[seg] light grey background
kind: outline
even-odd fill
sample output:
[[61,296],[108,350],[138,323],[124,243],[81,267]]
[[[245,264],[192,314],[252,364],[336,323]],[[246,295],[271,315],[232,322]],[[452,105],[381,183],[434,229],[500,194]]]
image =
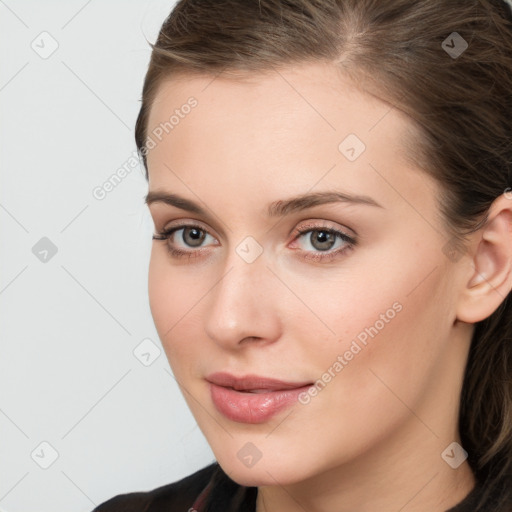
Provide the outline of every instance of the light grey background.
[[[0,178],[0,511],[5,512],[86,512],[117,493],[147,490],[174,481],[213,461],[214,457],[186,405],[173,378],[152,321],[147,294],[147,274],[153,224],[143,201],[147,188],[141,165],[132,165],[135,148],[133,130],[150,53],[148,41],[154,42],[161,24],[174,5],[174,0],[76,0],[64,2],[0,0]],[[124,165],[128,175],[100,201],[92,192]]]

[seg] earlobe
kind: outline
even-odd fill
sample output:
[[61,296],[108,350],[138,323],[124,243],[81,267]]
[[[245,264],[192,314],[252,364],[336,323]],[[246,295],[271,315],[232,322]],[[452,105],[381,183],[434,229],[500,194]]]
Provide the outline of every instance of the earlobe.
[[484,227],[474,234],[476,238],[474,245],[474,249],[471,253],[473,272],[463,291],[458,304],[457,318],[463,322],[476,323],[490,316],[499,306],[510,292],[512,288],[512,200],[503,194],[494,201],[489,210],[488,219]]

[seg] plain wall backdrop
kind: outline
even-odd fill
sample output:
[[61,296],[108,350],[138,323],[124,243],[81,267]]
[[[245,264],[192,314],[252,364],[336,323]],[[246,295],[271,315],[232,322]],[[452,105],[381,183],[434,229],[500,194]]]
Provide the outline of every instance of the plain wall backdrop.
[[[161,24],[174,6],[174,0],[116,0],[30,1],[0,0],[0,145],[0,235],[0,511],[5,512],[85,512],[116,494],[150,489],[177,480],[214,461],[214,456],[188,409],[171,372],[152,321],[147,294],[147,274],[153,224],[143,200],[148,188],[140,163],[134,159],[136,149],[133,132],[150,53],[148,41],[154,42]],[[126,176],[106,194],[96,191],[125,165]]]

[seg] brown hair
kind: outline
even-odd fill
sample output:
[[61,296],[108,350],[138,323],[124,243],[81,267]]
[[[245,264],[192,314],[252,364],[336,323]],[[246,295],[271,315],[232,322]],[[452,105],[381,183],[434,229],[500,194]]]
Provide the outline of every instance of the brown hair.
[[[484,225],[490,204],[512,184],[512,16],[505,0],[180,0],[164,22],[153,49],[143,89],[142,103],[136,125],[135,139],[148,176],[146,149],[148,114],[162,80],[180,72],[205,74],[263,72],[294,63],[321,61],[340,66],[359,84],[376,96],[405,112],[413,119],[419,135],[405,143],[412,160],[422,169],[437,179],[444,191],[438,202],[451,239],[448,245],[459,253],[464,250],[465,236]],[[510,512],[512,505],[512,301],[510,293],[491,316],[476,324],[462,387],[459,426],[462,443],[468,454],[468,462],[484,490],[475,511],[489,511],[491,496],[499,496],[491,505],[494,512]],[[454,36],[461,49],[468,47],[459,55],[449,54],[454,45]]]

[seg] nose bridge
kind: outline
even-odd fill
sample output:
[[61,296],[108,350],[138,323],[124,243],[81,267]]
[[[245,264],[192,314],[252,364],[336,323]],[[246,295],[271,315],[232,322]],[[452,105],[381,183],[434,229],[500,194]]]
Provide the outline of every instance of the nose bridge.
[[209,337],[218,343],[227,346],[234,347],[245,338],[252,337],[267,339],[276,337],[279,327],[277,307],[276,287],[270,282],[276,279],[267,267],[267,262],[262,252],[255,258],[251,241],[247,241],[248,246],[242,243],[231,251],[226,261],[223,274],[212,290],[206,314],[205,328]]

